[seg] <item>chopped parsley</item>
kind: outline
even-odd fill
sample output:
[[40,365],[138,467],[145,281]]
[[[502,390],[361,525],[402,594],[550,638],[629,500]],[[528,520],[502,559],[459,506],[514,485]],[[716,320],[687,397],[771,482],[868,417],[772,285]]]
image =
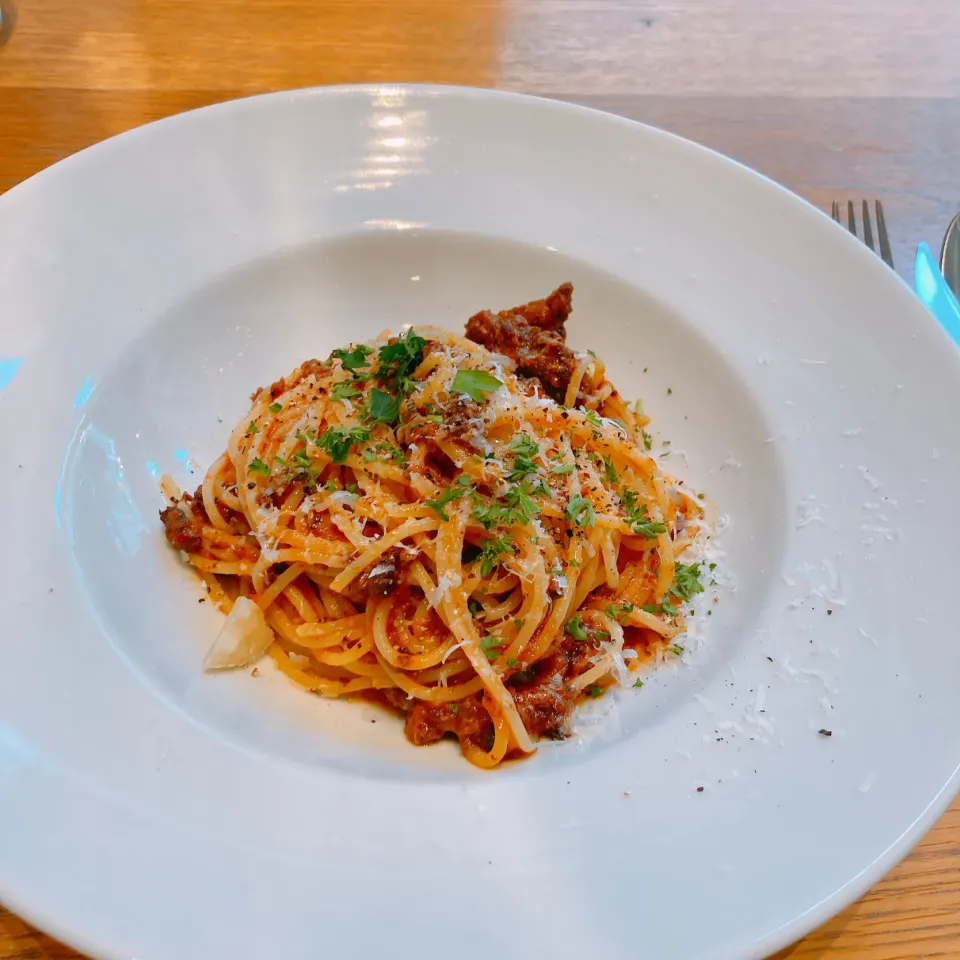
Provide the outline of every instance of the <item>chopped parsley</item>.
[[275,402],[268,407],[271,413],[277,414],[281,412],[283,408],[282,404]]
[[468,394],[474,401],[479,402],[485,399],[485,394],[492,392],[504,384],[492,374],[482,370],[458,370],[452,385],[452,392],[458,394]]
[[341,401],[345,399],[350,399],[358,397],[362,395],[362,391],[351,381],[345,380],[334,383],[331,393],[331,398],[335,401]]
[[367,379],[370,375],[362,373],[362,368],[370,366],[368,358],[374,351],[364,344],[360,344],[350,351],[339,349],[332,351],[331,358],[340,360],[344,369],[354,374],[356,379]]
[[603,456],[604,470],[604,477],[607,482],[613,484],[617,484],[619,481],[619,477],[610,457],[608,456]]
[[479,559],[481,564],[480,571],[482,577],[489,577],[500,563],[501,554],[512,554],[516,552],[516,548],[508,536],[503,535],[496,538],[488,539],[483,542]]
[[518,661],[514,658],[508,658],[506,662],[508,668],[514,668],[518,666]]
[[452,484],[442,491],[436,500],[428,499],[424,503],[436,512],[444,522],[448,522],[450,518],[443,508],[447,504],[460,499],[471,489],[467,476],[461,476]]
[[405,334],[401,334],[396,340],[381,347],[378,354],[379,368],[376,375],[378,380],[384,383],[392,383],[399,395],[410,393],[412,386],[409,377],[423,360],[423,354],[427,340],[417,335],[411,327]]
[[628,617],[629,613],[633,611],[635,607],[633,603],[627,603],[618,605],[612,603],[607,605],[604,612],[611,618],[617,620],[620,624],[625,623]]
[[449,705],[450,711],[455,715],[459,713],[460,705],[455,703]]
[[536,440],[528,434],[524,433],[519,433],[510,444],[508,448],[511,453],[528,458],[532,458],[540,453],[540,447]]
[[515,627],[519,632],[523,626],[523,622],[521,618],[515,618],[513,622]]
[[674,577],[669,592],[677,597],[682,601],[690,601],[694,595],[704,592],[704,588],[700,580],[701,570],[701,562],[688,565],[676,563]]
[[256,421],[251,420],[247,429],[246,432],[247,435],[251,435],[256,434],[260,432],[255,422]]
[[258,458],[254,458],[248,465],[248,472],[259,474],[265,476],[269,476],[271,471],[268,465]]
[[603,689],[598,684],[594,683],[589,686],[586,691],[587,696],[591,698],[596,698],[600,697],[603,693]]
[[393,424],[399,419],[400,397],[382,391],[373,387],[362,410],[362,418],[369,422]]
[[565,632],[574,639],[580,641],[585,641],[589,638],[587,632],[582,622],[581,616],[579,613],[565,623]]
[[366,427],[330,427],[316,440],[316,445],[326,452],[333,462],[337,464],[344,463],[353,445],[367,441],[370,437],[370,429]]
[[668,647],[668,649],[670,652],[679,657],[683,655],[684,649],[683,645],[678,644],[673,644]]
[[502,639],[494,635],[489,635],[482,639],[480,643],[481,648],[490,662],[494,662],[499,657],[503,643]]
[[591,502],[582,496],[574,496],[570,501],[565,511],[566,517],[579,527],[594,526],[595,522],[595,513],[594,508]]
[[656,615],[664,614],[671,617],[676,617],[679,613],[678,608],[666,597],[661,604],[645,604],[640,608],[645,612]]
[[502,515],[501,522],[510,525],[518,524],[522,525],[526,524],[536,515],[540,513],[540,508],[532,498],[532,494],[538,492],[530,488],[527,481],[523,481],[508,492],[504,499],[506,507]]
[[385,442],[381,442],[376,445],[375,450],[377,454],[381,454],[389,458],[398,466],[404,466],[406,463],[406,456],[401,448]]
[[645,450],[649,451],[652,447],[653,443],[651,435],[644,429],[642,429],[641,432]]
[[585,413],[586,420],[595,428],[602,428],[603,424],[601,419],[597,413],[593,410],[586,410]]
[[660,534],[666,532],[666,527],[664,523],[650,520],[647,511],[647,505],[637,505],[638,496],[636,492],[631,490],[625,490],[622,494],[622,502],[627,517],[627,521],[634,533],[647,539],[653,539]]
[[644,684],[644,683],[641,679],[637,679],[633,684],[632,686],[635,688],[641,688]]
[[564,464],[559,464],[551,468],[551,473],[558,475],[571,475],[574,469],[574,465],[570,463],[566,463]]

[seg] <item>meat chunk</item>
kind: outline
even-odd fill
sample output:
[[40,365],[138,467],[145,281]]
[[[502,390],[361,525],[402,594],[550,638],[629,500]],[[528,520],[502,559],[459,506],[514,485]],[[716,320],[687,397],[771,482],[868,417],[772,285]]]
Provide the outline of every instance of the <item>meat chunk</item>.
[[408,715],[405,727],[405,735],[414,745],[424,745],[436,742],[447,733],[453,733],[461,742],[465,740],[477,744],[483,750],[491,750],[494,737],[493,722],[482,702],[482,695],[476,695],[453,704],[431,704],[423,701],[417,702]]
[[564,739],[568,734],[568,722],[574,699],[564,687],[548,680],[517,688],[513,693],[515,703],[525,728],[532,738]]
[[466,336],[471,340],[515,360],[519,374],[538,378],[547,394],[562,403],[577,363],[575,355],[565,344],[565,322],[571,311],[573,286],[565,282],[546,298],[494,314],[489,311],[480,311],[466,322]]
[[199,487],[194,494],[184,494],[178,502],[160,511],[160,517],[165,529],[166,538],[172,546],[187,553],[198,553],[202,548],[203,541],[202,534],[203,525],[210,522],[203,506],[202,492]]
[[401,558],[405,552],[398,545],[386,551],[373,566],[361,576],[360,581],[361,586],[370,598],[380,598],[388,596],[397,588],[401,579]]
[[501,312],[498,316],[520,316],[528,323],[546,330],[559,332],[562,337],[565,333],[564,325],[572,310],[573,285],[567,281],[545,298]]

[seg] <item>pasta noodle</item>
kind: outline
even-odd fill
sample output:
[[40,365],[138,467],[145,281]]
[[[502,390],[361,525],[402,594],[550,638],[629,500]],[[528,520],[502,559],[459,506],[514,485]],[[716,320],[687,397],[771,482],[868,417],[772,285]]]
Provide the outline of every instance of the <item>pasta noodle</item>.
[[547,298],[498,314],[483,312],[467,322],[467,338],[436,328],[419,328],[334,351],[326,361],[309,360],[267,389],[259,389],[195,494],[182,494],[164,479],[170,506],[161,513],[168,540],[198,572],[225,613],[243,596],[258,607],[274,635],[267,652],[281,672],[300,686],[324,696],[374,699],[404,713],[408,738],[421,745],[453,733],[469,761],[485,768],[535,751],[537,739],[566,737],[575,704],[626,681],[644,658],[684,631],[683,605],[700,591],[700,564],[683,564],[680,556],[707,531],[701,501],[660,470],[648,451],[647,418],[621,398],[592,353],[575,354],[564,342],[573,288],[565,284]]

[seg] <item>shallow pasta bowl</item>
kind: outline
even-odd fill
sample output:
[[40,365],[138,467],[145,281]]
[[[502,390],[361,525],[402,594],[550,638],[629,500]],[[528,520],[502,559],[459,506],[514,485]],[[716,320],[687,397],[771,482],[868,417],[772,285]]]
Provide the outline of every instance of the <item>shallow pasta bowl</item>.
[[[960,473],[951,412],[960,406],[960,360],[911,292],[851,236],[781,188],[702,148],[631,122],[558,103],[482,91],[417,87],[360,87],[277,94],[198,111],[127,133],[55,166],[0,198],[5,536],[2,588],[7,619],[0,696],[0,900],[96,958],[315,957],[318,945],[353,958],[393,949],[425,956],[651,956],[663,960],[743,960],[762,956],[795,939],[858,896],[910,848],[955,795],[960,754],[960,647],[953,641],[953,499]],[[697,653],[653,673],[643,688],[609,700],[582,735],[488,774],[466,766],[452,743],[418,751],[404,742],[398,723],[368,707],[306,696],[278,678],[204,674],[200,665],[219,618],[165,547],[157,520],[160,474],[171,473],[186,487],[217,454],[255,387],[343,343],[411,323],[459,328],[470,313],[539,297],[565,279],[576,285],[571,341],[600,355],[624,394],[642,398],[655,428],[656,453],[721,507],[725,563],[737,576],[710,618]]]

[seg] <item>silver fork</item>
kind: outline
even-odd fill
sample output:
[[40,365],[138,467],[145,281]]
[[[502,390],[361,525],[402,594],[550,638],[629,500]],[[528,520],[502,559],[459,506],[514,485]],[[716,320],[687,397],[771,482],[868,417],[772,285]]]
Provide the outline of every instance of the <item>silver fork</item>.
[[[894,264],[881,201],[877,198],[875,205],[877,228],[879,243],[879,254],[885,263],[892,269]],[[864,199],[862,203],[862,216],[863,242],[872,251],[877,252],[875,248],[868,200]],[[854,201],[847,200],[847,226],[852,235],[857,236],[857,228]],[[834,221],[841,224],[841,204],[837,201],[833,201],[831,215]]]

